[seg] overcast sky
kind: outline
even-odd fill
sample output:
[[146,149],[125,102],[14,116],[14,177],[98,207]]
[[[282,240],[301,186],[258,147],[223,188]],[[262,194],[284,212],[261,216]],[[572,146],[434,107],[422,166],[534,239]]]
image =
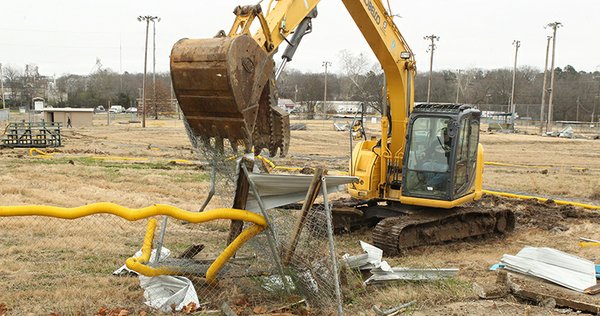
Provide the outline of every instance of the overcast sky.
[[[169,1],[141,0],[21,0],[3,2],[0,20],[0,64],[22,67],[27,63],[38,64],[41,73],[46,75],[70,73],[87,74],[93,69],[97,58],[107,67],[117,71],[142,72],[145,25],[135,19],[139,15],[157,15],[163,19],[157,24],[156,71],[167,71],[170,49],[177,40],[184,37],[195,38],[211,37],[220,29],[229,29],[234,19],[233,8],[239,4],[257,3],[240,0],[173,0]],[[565,25],[557,32],[556,65],[561,67],[570,64],[578,70],[593,71],[600,68],[600,43],[596,34],[600,29],[600,0],[574,0],[569,2],[554,0],[514,0],[494,1],[472,0],[427,0],[405,1],[390,0],[393,13],[402,16],[394,20],[416,55],[419,72],[426,72],[430,66],[424,35],[437,34],[439,38],[433,69],[495,68],[512,67],[514,51],[513,40],[521,40],[518,64],[544,68],[546,37],[551,31],[543,27],[550,22],[559,21]],[[322,60],[333,61],[334,71],[338,71],[336,60],[341,50],[346,49],[356,53],[364,52],[375,58],[340,0],[324,0],[318,5],[319,15],[314,22],[314,32],[305,38],[290,67],[305,71],[322,71]]]

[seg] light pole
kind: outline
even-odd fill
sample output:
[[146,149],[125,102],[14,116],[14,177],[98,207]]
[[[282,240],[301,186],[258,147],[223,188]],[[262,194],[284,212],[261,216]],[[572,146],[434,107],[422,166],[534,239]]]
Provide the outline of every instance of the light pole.
[[146,128],[146,113],[147,109],[146,104],[146,89],[145,91],[147,72],[147,58],[148,42],[149,22],[153,20],[159,18],[155,16],[150,16],[138,16],[138,21],[146,21],[145,49],[144,60],[144,72],[143,76],[142,95],[142,128]]
[[3,72],[2,65],[0,62],[0,91],[2,98],[2,105],[4,110],[6,108],[5,103],[4,89],[3,82]]
[[156,50],[155,39],[156,41],[156,22],[160,22],[162,18],[158,17],[154,17],[157,19],[152,19],[153,27],[153,98],[154,112],[155,120],[158,120],[158,113],[156,95],[156,74],[155,70],[156,58],[155,54]]
[[429,45],[430,57],[430,66],[428,82],[427,97],[427,103],[431,102],[430,101],[431,84],[432,76],[433,58],[435,49],[436,49],[435,41],[439,41],[439,37],[433,34],[424,37],[425,40],[430,40],[431,44]]
[[552,27],[553,31],[552,46],[551,72],[550,93],[549,100],[548,117],[548,121],[546,131],[552,131],[553,119],[553,103],[554,87],[555,69],[554,70],[555,61],[556,36],[557,29],[563,25],[559,22],[554,22],[547,25],[548,27]]
[[323,109],[323,113],[324,117],[326,117],[325,112],[326,114],[326,109],[327,91],[327,80],[328,70],[328,66],[331,66],[331,62],[327,61],[325,61],[321,64],[325,67],[324,87]]
[[459,100],[460,84],[460,74],[461,70],[459,69],[457,69],[457,88],[455,104],[458,104]]
[[542,135],[543,131],[544,121],[545,123],[544,114],[545,102],[546,98],[547,88],[547,72],[549,55],[550,41],[552,38],[552,36],[547,36],[547,43],[546,54],[544,70],[543,87],[542,96],[542,100],[540,112],[540,119],[539,134]]
[[516,108],[515,101],[515,91],[516,79],[517,63],[518,51],[520,46],[520,42],[519,40],[515,40],[514,39],[513,44],[515,47],[514,65],[513,70],[512,88],[511,97],[511,122],[512,130],[514,130],[515,112],[515,106]]

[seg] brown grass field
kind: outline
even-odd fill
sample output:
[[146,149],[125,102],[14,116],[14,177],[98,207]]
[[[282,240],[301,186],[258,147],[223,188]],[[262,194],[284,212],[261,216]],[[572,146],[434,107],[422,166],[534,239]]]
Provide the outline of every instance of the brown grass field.
[[[202,163],[192,151],[181,121],[175,119],[149,120],[145,130],[138,124],[114,123],[108,127],[100,116],[93,127],[63,130],[64,147],[47,150],[52,157],[30,157],[27,149],[0,149],[0,205],[18,205],[37,204],[72,207],[98,202],[111,202],[133,208],[142,207],[157,203],[171,204],[187,210],[197,210],[206,195],[209,176]],[[136,278],[114,278],[109,274],[141,245],[144,223],[130,223],[101,216],[69,222],[39,219],[4,219],[0,220],[0,289],[0,304],[6,304],[8,315],[45,314],[56,312],[61,315],[93,315],[101,308],[125,307],[133,311],[148,310],[143,304],[143,293]],[[382,287],[345,289],[347,315],[374,315],[370,308],[375,304],[388,308],[414,299],[418,302],[412,313],[416,315],[504,315],[508,314],[539,315],[557,314],[556,310],[525,304],[512,297],[491,301],[479,301],[472,289],[472,282],[492,283],[496,273],[487,270],[505,253],[514,254],[525,245],[552,247],[591,259],[600,259],[600,248],[578,248],[578,236],[598,239],[599,219],[594,215],[570,217],[562,214],[560,208],[548,206],[547,210],[526,202],[506,202],[518,213],[519,219],[515,232],[503,238],[488,238],[417,248],[398,258],[388,258],[389,264],[416,267],[459,267],[458,278],[440,282],[397,283]],[[481,142],[485,148],[485,160],[519,166],[485,166],[484,185],[487,189],[528,194],[600,205],[600,140],[550,138],[531,135],[482,133]],[[323,167],[329,170],[346,171],[349,154],[348,133],[334,132],[330,121],[304,121],[309,127],[304,131],[292,131],[291,153],[285,158],[272,158],[278,166]],[[359,253],[358,240],[371,240],[368,230],[337,236],[337,253]],[[76,270],[78,278],[55,280],[58,268]],[[225,204],[231,197],[216,197],[211,207]],[[377,133],[377,125],[368,124],[368,133]],[[190,233],[191,238],[202,238],[202,233]],[[63,246],[57,255],[53,249],[56,244]],[[236,294],[238,289],[224,289]],[[118,228],[121,233],[110,234]]]

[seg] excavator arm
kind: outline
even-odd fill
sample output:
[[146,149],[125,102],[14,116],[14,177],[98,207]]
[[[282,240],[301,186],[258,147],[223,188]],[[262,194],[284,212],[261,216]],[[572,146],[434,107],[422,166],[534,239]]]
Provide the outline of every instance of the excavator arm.
[[[209,148],[220,148],[227,142],[236,149],[241,145],[245,151],[258,153],[266,147],[273,157],[278,151],[285,155],[289,146],[289,119],[286,113],[277,106],[275,80],[287,62],[291,60],[303,36],[312,29],[312,19],[316,17],[317,0],[271,0],[267,5],[265,13],[260,5],[237,6],[234,11],[236,18],[229,32],[220,31],[214,39],[182,39],[175,44],[171,53],[171,72],[174,90],[193,136]],[[410,49],[379,0],[345,0],[344,3],[383,67],[388,85],[395,88],[387,91],[390,107],[391,129],[402,135],[405,131],[406,117],[412,106],[412,85],[414,70],[414,61]],[[387,159],[402,155],[404,137],[399,137],[387,148],[387,133],[383,133],[382,158]],[[283,55],[283,60],[279,69],[275,73],[273,57],[279,46],[285,42],[289,44]],[[249,30],[256,19],[261,26],[252,37]],[[390,121],[383,119],[384,130],[389,130]]]
[[[351,153],[350,173],[361,180],[348,187],[349,195],[362,201],[355,206],[360,212],[333,211],[336,230],[377,223],[373,233],[373,243],[388,255],[397,254],[407,248],[490,234],[503,234],[514,229],[514,214],[509,210],[469,208],[463,205],[482,196],[483,148],[479,142],[480,111],[468,105],[446,104],[422,104],[414,106],[414,92],[415,62],[412,52],[380,0],[341,0],[384,69],[385,95],[381,123],[381,138],[358,142]],[[291,60],[303,36],[311,31],[319,0],[270,0],[264,13],[260,5],[236,7],[236,18],[229,33],[220,32],[212,39],[183,39],[176,43],[171,54],[171,73],[175,92],[191,133],[206,147],[221,150],[226,142],[235,149],[241,145],[245,152],[260,153],[265,147],[273,157],[278,152],[285,154],[289,146],[289,118],[277,105],[275,80],[287,62]],[[283,42],[289,43],[279,67],[275,70],[273,56]],[[252,23],[257,20],[261,25],[253,36],[250,32]]]

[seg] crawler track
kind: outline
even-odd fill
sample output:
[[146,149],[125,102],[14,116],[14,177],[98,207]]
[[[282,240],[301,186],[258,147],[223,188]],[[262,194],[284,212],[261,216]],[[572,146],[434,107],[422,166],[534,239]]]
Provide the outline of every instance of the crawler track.
[[421,246],[450,242],[472,237],[491,235],[500,235],[513,231],[515,226],[515,216],[513,212],[506,208],[487,206],[478,203],[473,206],[459,207],[452,209],[413,208],[401,205],[396,206],[378,205],[363,206],[350,211],[348,205],[333,209],[334,225],[336,232],[352,231],[360,227],[373,227],[373,239],[374,245],[382,249],[387,256],[393,256],[401,254],[404,250]]
[[411,214],[383,219],[376,225],[373,231],[373,239],[374,245],[382,249],[385,255],[390,256],[398,255],[404,250],[416,247],[454,241],[472,237],[507,233],[514,229],[515,221],[514,214],[509,210],[478,209],[470,207],[464,207],[443,212],[439,211],[435,214],[429,210],[422,212],[427,214]]

